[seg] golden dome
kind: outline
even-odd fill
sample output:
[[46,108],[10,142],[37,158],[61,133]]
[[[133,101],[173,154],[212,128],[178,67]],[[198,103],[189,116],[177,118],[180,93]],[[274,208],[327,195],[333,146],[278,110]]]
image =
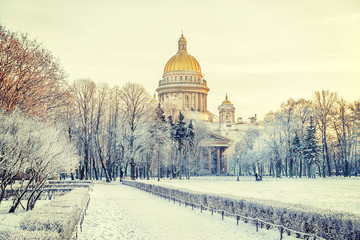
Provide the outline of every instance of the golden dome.
[[159,102],[156,97],[156,95],[154,92],[153,99],[152,98],[151,103],[158,103]]
[[200,65],[196,59],[191,55],[187,53],[187,43],[186,39],[182,34],[178,42],[178,52],[174,56],[169,59],[165,66],[164,70],[164,74],[165,72],[183,70],[187,70],[199,72],[201,75],[201,69]]
[[170,58],[166,64],[164,70],[164,72],[174,71],[181,70],[190,70],[194,71],[199,72],[201,73],[201,69],[200,65],[196,59],[192,56],[191,55],[186,53],[181,53],[183,54],[177,54]]
[[231,104],[231,103],[228,99],[228,97],[226,93],[226,97],[225,100],[221,103],[224,104]]

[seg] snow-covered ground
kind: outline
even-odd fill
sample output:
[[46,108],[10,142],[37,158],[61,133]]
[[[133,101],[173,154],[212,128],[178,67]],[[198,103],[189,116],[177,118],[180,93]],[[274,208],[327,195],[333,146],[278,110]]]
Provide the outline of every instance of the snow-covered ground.
[[[165,239],[233,239],[252,240],[261,239],[265,240],[279,239],[280,235],[278,231],[261,229],[257,233],[255,226],[241,222],[237,227],[235,219],[225,217],[222,222],[221,215],[215,214],[212,216],[210,212],[204,210],[201,214],[199,209],[192,210],[191,207],[185,207],[142,191],[116,183],[109,184],[99,183],[94,186],[88,211],[83,224],[83,231],[80,235],[80,239],[154,239],[158,240]],[[296,239],[295,237],[285,236],[283,239]]]
[[269,200],[273,200],[293,204],[299,204],[333,211],[354,213],[360,215],[360,178],[343,178],[291,179],[282,179],[266,178],[260,182],[255,182],[253,177],[241,177],[239,182],[236,181],[236,177],[200,177],[187,180],[162,180],[159,182],[155,180],[142,180],[143,182],[197,191],[201,192],[231,195],[238,197],[242,197]]
[[[1,202],[0,207],[0,231],[7,230],[18,229],[20,225],[19,224],[22,219],[31,211],[24,210],[20,205],[15,212],[16,213],[8,213],[9,210],[13,202],[9,200],[5,200]],[[38,208],[48,203],[50,201],[48,200],[38,200],[35,205],[35,208]],[[26,207],[26,205],[27,201],[22,201],[23,206]]]

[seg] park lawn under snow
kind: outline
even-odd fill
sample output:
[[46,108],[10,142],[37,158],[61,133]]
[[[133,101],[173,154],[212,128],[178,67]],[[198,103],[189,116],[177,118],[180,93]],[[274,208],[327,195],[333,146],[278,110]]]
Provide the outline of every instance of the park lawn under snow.
[[299,204],[322,209],[339,212],[346,212],[360,215],[360,178],[343,178],[291,179],[282,179],[266,178],[259,182],[255,181],[254,177],[240,177],[240,182],[236,181],[236,177],[197,177],[189,180],[174,180],[164,179],[159,182],[155,180],[140,180],[146,183],[150,183],[168,187],[184,189],[200,192],[235,196],[237,198],[252,198],[256,199],[277,201],[292,204]]
[[[8,213],[10,208],[12,204],[12,200],[5,200],[1,202],[0,207],[0,231],[17,229],[21,226],[19,224],[30,211],[25,210],[19,205],[15,212],[16,213]],[[48,203],[50,200],[38,200],[36,203],[34,208],[39,208],[44,205]],[[27,201],[21,201],[24,207],[26,207],[26,205]]]
[[[207,211],[200,212],[199,208],[192,210],[191,207],[180,206],[169,201],[131,187],[115,183],[109,184],[99,183],[94,185],[94,190],[90,194],[91,199],[88,211],[83,224],[83,230],[79,237],[81,239],[152,239],[156,240],[167,239],[231,239],[254,240],[261,239],[265,240],[279,239],[279,232],[276,230],[269,230],[261,229],[257,233],[254,225],[241,222],[237,227],[235,219],[226,217],[222,222],[221,215],[217,214],[212,215]],[[284,239],[297,239],[291,236],[285,236]]]

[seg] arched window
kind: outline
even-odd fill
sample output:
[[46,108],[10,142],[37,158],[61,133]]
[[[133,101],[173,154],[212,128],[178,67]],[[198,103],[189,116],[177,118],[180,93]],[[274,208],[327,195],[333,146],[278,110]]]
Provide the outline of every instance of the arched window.
[[189,98],[187,94],[185,97],[185,107],[188,108],[189,108]]
[[192,76],[190,76],[190,81],[192,81]]
[[182,76],[180,76],[180,81],[182,81]]
[[177,76],[175,76],[175,81],[177,81]]
[[187,76],[185,76],[185,80],[187,80]]

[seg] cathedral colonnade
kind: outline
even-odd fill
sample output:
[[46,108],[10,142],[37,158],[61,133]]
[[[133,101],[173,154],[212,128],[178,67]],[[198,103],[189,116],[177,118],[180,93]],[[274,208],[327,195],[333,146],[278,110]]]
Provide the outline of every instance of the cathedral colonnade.
[[227,155],[225,151],[226,150],[228,146],[210,146],[206,147],[205,153],[203,157],[207,160],[204,165],[204,169],[208,169],[209,173],[219,175],[226,174],[228,171]]

